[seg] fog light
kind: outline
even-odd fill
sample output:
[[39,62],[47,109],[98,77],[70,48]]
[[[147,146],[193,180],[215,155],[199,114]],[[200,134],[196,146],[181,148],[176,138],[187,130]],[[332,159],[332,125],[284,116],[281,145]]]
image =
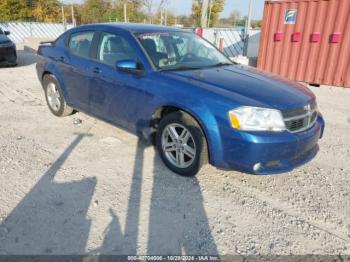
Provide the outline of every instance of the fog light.
[[253,169],[255,172],[259,171],[261,167],[261,163],[258,163],[254,165]]

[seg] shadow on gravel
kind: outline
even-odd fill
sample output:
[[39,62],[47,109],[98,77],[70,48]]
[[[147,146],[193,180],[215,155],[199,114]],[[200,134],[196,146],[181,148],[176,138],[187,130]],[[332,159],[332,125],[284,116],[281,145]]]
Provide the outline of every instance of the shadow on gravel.
[[[217,248],[210,229],[203,203],[203,198],[200,186],[196,178],[187,178],[181,177],[171,172],[165,167],[157,154],[154,159],[154,177],[150,208],[148,240],[147,250],[149,255],[190,254],[203,254],[218,255]],[[123,235],[117,214],[110,210],[112,220],[105,232],[105,237],[99,253],[105,255],[136,254],[138,246],[138,228],[140,216],[140,208],[143,173],[142,167],[146,145],[139,141],[137,147],[131,188],[128,209],[124,234]]]
[[134,162],[134,168],[129,198],[128,209],[126,216],[126,223],[123,235],[121,227],[118,217],[110,208],[110,213],[112,220],[110,224],[107,228],[105,232],[105,237],[102,244],[100,252],[102,254],[118,254],[116,255],[125,254],[129,254],[135,255],[137,252],[137,243],[139,219],[140,215],[140,210],[142,178],[142,169],[143,165],[144,151],[146,146],[143,142],[139,140],[137,145],[135,161]]
[[[92,222],[86,217],[97,183],[95,178],[90,178],[77,181],[61,183],[55,182],[54,179],[61,167],[84,137],[85,135],[79,134],[75,139],[43,176],[40,180],[8,216],[0,226],[0,254],[30,255],[69,254],[86,254],[86,246]],[[217,255],[218,251],[209,226],[203,203],[203,198],[197,178],[183,178],[167,170],[156,153],[154,160],[154,177],[150,208],[148,240],[147,247],[148,255],[192,254],[203,254]],[[145,145],[140,139],[137,147],[125,226],[121,226],[117,215],[111,208],[110,215],[112,219],[104,234],[104,239],[98,253],[105,255],[137,254],[140,218],[140,208],[142,193],[143,170]]]
[[161,254],[180,254],[191,255],[195,254],[208,255],[218,255],[217,247],[211,232],[203,201],[203,197],[200,185],[196,177],[189,178],[181,177],[169,171],[163,164],[158,154],[155,154],[154,165],[155,169],[152,195],[150,207],[148,250],[148,255]]
[[86,135],[79,134],[66,150],[62,154],[51,166],[39,181],[25,197],[8,216],[0,226],[3,235],[0,235],[0,254],[31,254],[35,255],[44,254],[81,254],[85,253],[86,244],[90,229],[90,222],[87,218],[87,213],[96,184],[96,179],[89,178],[78,181],[62,183],[58,183],[54,181],[55,176],[72,152]]

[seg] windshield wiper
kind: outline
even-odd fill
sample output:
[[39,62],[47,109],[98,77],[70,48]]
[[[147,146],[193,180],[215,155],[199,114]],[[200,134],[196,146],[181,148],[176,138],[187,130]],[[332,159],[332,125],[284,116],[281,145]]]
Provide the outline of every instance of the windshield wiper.
[[174,67],[161,69],[158,71],[176,71],[191,70],[197,70],[202,68],[203,67],[198,67],[184,66],[180,66],[178,67]]
[[225,62],[221,62],[210,66],[207,67],[217,67],[224,66],[233,65],[233,63]]

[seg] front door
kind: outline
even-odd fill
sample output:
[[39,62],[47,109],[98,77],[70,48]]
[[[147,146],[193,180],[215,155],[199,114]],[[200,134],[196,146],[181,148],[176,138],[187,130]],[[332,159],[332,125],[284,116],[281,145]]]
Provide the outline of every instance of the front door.
[[138,111],[142,108],[142,104],[145,100],[145,81],[144,77],[128,73],[118,71],[116,68],[116,61],[129,60],[138,61],[138,58],[134,50],[123,36],[113,33],[101,32],[99,39],[99,43],[96,56],[97,63],[91,69],[95,72],[95,76],[90,83],[90,91],[89,95],[90,107],[90,111],[94,114],[110,122],[115,123],[131,131],[137,132]]

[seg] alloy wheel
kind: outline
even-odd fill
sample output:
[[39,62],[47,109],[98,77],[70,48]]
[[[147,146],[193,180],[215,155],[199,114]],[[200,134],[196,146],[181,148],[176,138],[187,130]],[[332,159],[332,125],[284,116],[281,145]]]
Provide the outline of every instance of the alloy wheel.
[[60,110],[61,106],[60,94],[58,90],[58,88],[55,83],[51,82],[50,82],[47,87],[47,95],[48,103],[52,110],[53,110],[56,112]]
[[192,135],[188,129],[184,126],[176,123],[172,123],[165,127],[163,131],[161,139],[162,149],[165,155],[168,160],[172,164],[178,168],[186,168],[192,165],[195,159],[196,155],[196,145]]

